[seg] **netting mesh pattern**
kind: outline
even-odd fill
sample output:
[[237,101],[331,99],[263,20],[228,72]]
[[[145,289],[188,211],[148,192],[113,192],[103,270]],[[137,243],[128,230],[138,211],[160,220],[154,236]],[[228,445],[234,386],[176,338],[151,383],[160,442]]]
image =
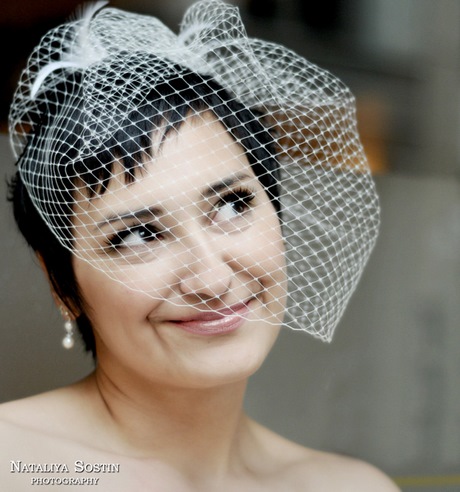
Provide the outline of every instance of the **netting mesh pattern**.
[[33,52],[19,82],[10,113],[10,135],[20,174],[35,207],[60,243],[82,261],[87,262],[125,287],[153,298],[202,311],[214,310],[220,317],[239,313],[253,321],[280,322],[328,341],[354,289],[376,239],[379,220],[378,200],[357,131],[353,96],[341,81],[282,46],[247,37],[237,8],[212,0],[195,3],[186,13],[177,35],[154,18],[95,5],[80,18],[50,31]]

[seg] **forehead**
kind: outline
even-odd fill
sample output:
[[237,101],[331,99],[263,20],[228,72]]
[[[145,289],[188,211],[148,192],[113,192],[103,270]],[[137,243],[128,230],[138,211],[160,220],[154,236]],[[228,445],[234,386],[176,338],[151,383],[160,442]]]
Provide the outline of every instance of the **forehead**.
[[177,131],[171,132],[161,147],[155,145],[155,134],[152,138],[155,156],[143,164],[141,171],[132,183],[127,183],[124,175],[125,171],[121,165],[114,165],[114,174],[105,193],[90,199],[86,196],[77,201],[75,209],[77,217],[80,212],[91,215],[92,220],[96,221],[108,214],[138,209],[143,206],[158,205],[168,208],[179,207],[199,198],[201,190],[227,178],[245,175],[255,179],[244,150],[235,140],[218,120],[208,113],[188,118]]
[[172,185],[176,184],[184,188],[188,188],[194,183],[190,180],[197,177],[212,181],[219,180],[225,175],[240,171],[244,168],[250,168],[246,157],[244,148],[238,144],[225,127],[208,112],[193,118],[189,118],[180,128],[167,139],[158,157],[150,168],[150,173],[158,179]]

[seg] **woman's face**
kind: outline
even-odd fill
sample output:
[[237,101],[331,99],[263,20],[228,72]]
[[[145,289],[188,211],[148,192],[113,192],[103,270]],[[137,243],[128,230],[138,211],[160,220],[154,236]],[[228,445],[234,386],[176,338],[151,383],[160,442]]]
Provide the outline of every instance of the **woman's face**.
[[75,273],[94,331],[99,365],[105,369],[175,386],[198,387],[226,383],[248,377],[260,366],[276,339],[284,312],[286,286],[283,242],[275,209],[251,169],[243,150],[215,119],[209,117],[188,119],[175,135],[167,138],[157,156],[146,165],[139,179],[127,186],[122,176],[113,178],[105,194],[79,203],[80,211],[75,222]]

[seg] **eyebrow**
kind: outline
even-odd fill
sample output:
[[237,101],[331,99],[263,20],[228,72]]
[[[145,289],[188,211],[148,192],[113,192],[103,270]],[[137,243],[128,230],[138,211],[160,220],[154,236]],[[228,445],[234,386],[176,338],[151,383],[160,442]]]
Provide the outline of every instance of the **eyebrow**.
[[[101,221],[96,224],[97,229],[120,221],[121,222],[136,220],[140,223],[147,222],[153,218],[164,214],[161,208],[154,205],[153,207],[140,209],[136,211],[120,214],[109,215]],[[246,173],[240,172],[207,186],[201,191],[201,195],[204,199],[208,199],[213,196],[217,195],[223,191],[227,190],[239,182],[249,179],[253,179],[254,177]]]
[[201,193],[202,197],[206,199],[218,194],[223,191],[227,190],[234,185],[238,183],[247,179],[252,179],[253,177],[246,173],[241,172],[224,179],[221,181],[212,184],[206,187]]
[[141,209],[133,212],[129,212],[125,214],[117,214],[111,215],[105,218],[101,221],[96,224],[96,228],[101,228],[119,221],[121,222],[130,221],[134,219],[140,223],[147,222],[156,216],[161,215],[161,209],[157,207],[152,207],[145,209]]

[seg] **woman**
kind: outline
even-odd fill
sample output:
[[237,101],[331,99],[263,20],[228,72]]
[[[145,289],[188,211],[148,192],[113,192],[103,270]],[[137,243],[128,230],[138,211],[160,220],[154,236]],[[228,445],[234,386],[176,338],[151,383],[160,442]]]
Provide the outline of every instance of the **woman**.
[[84,343],[95,359],[95,372],[77,384],[0,407],[0,426],[4,445],[2,483],[10,490],[26,490],[33,485],[76,487],[97,484],[102,490],[221,491],[241,490],[396,491],[391,481],[369,465],[347,458],[306,449],[270,432],[245,416],[241,406],[248,378],[260,367],[275,341],[282,324],[329,340],[373,245],[378,221],[378,204],[355,129],[352,97],[340,82],[282,47],[246,38],[236,10],[216,1],[203,1],[190,8],[177,38],[155,19],[96,6],[81,19],[50,31],[34,52],[19,84],[11,110],[10,129],[19,167],[10,189],[17,223],[39,258],[65,321],[64,347],[71,348],[78,327]]

